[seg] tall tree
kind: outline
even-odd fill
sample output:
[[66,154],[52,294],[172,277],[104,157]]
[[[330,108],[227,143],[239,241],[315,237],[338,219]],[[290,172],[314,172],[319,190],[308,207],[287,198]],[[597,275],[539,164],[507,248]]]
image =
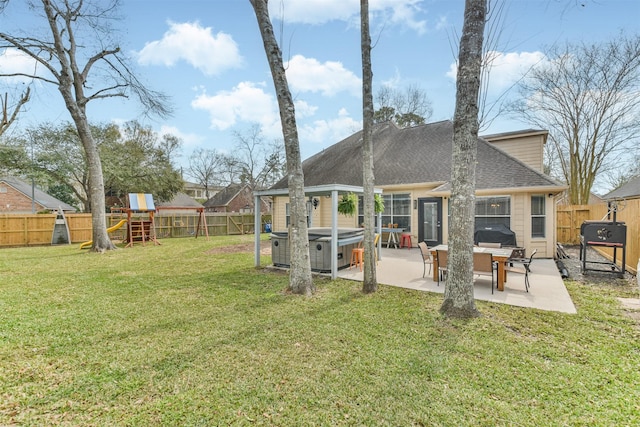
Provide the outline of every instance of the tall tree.
[[208,149],[200,148],[193,151],[189,158],[188,175],[205,188],[205,198],[210,199],[210,190],[213,186],[222,184],[220,177],[221,171],[225,169],[226,160],[225,155],[213,149]]
[[[61,0],[32,0],[27,3],[34,12],[34,20],[42,16],[49,35],[41,38],[11,34],[0,31],[0,49],[16,49],[29,57],[40,67],[44,67],[46,73],[31,72],[4,74],[13,77],[20,76],[39,80],[57,87],[71,116],[83,146],[89,168],[90,202],[92,209],[92,250],[99,252],[115,248],[106,230],[104,185],[101,161],[97,144],[92,135],[85,107],[90,101],[112,97],[126,97],[131,93],[137,96],[147,110],[162,115],[168,115],[170,111],[167,106],[165,97],[144,87],[132,72],[118,46],[108,46],[112,33],[109,25],[119,1]],[[91,53],[92,45],[95,50]]]
[[433,112],[431,103],[425,91],[416,85],[412,84],[402,90],[385,85],[379,88],[376,94],[376,101],[378,108],[373,114],[373,119],[375,123],[379,123],[389,121],[396,123],[399,127],[406,127],[413,126],[425,123],[431,116]]
[[363,84],[362,90],[363,96],[363,194],[364,216],[364,252],[365,256],[364,263],[363,293],[374,293],[377,289],[376,265],[374,241],[375,237],[374,220],[374,172],[372,131],[374,116],[372,85],[373,75],[371,61],[371,42],[369,24],[369,9],[368,0],[360,0],[361,33],[361,45]]
[[473,241],[476,173],[477,144],[479,125],[478,114],[479,110],[478,106],[482,60],[484,27],[487,13],[487,0],[466,0],[465,5],[463,28],[459,48],[456,90],[456,104],[453,123],[452,186],[448,243],[449,247],[448,270],[443,303],[440,310],[446,316],[463,318],[476,317],[480,315],[476,307],[473,292]]
[[566,44],[562,47],[553,47],[547,51],[548,62],[541,63],[532,69],[519,84],[521,100],[510,105],[511,111],[535,126],[549,130],[549,149],[554,152],[547,157],[557,160],[554,165],[569,186],[569,201],[573,204],[586,204],[595,181],[599,174],[615,169],[631,167],[632,156],[627,156],[638,143],[640,133],[640,35],[629,36],[621,34],[616,38],[607,42],[596,44]]
[[282,55],[274,34],[268,11],[268,0],[250,0],[256,15],[257,20],[271,72],[277,96],[286,154],[288,183],[290,202],[291,225],[289,235],[291,246],[290,290],[294,293],[308,295],[312,295],[315,290],[311,273],[308,236],[306,199],[304,188],[304,179],[295,114],[295,108],[288,84],[282,59]]
[[[137,122],[133,121],[120,126],[113,124],[91,125],[91,133],[98,146],[102,162],[106,192],[111,196],[119,197],[119,206],[124,206],[126,202],[125,197],[128,193],[139,192],[152,193],[159,200],[168,200],[184,186],[178,169],[172,164],[171,159],[181,142],[173,135],[164,135],[160,137],[148,127],[144,127]],[[20,147],[23,152],[21,157],[12,156],[12,159],[23,159],[13,165],[13,170],[24,176],[36,176],[37,181],[44,186],[52,186],[57,184],[59,189],[67,191],[71,189],[76,200],[75,205],[82,205],[86,213],[91,211],[90,186],[88,176],[88,166],[82,145],[74,125],[68,122],[57,124],[47,123],[25,130],[24,135],[9,140],[14,148]],[[3,159],[0,155],[0,167]]]
[[275,142],[269,145],[264,139],[261,128],[258,124],[254,124],[244,131],[236,131],[233,133],[236,143],[234,153],[230,156],[232,159],[231,166],[240,173],[240,181],[244,184],[248,184],[252,190],[264,189],[278,181],[283,177],[285,169],[285,161],[281,144]]

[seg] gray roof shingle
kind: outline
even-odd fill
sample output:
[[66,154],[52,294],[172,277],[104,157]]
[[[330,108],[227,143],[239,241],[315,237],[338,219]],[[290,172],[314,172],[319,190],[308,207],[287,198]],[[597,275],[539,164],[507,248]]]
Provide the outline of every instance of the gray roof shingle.
[[[33,193],[35,202],[49,210],[56,210],[60,208],[64,211],[76,212],[76,208],[46,193],[37,187],[35,187]],[[0,182],[4,182],[23,194],[28,198],[31,199],[32,195],[32,185],[18,178],[11,176],[6,176],[4,177],[0,177]]]
[[601,198],[608,200],[626,198],[633,198],[640,197],[640,176],[639,176],[629,180],[629,181],[620,187],[608,193]]
[[[443,121],[407,128],[399,128],[393,123],[378,124],[373,128],[375,185],[380,186],[423,183],[444,184],[439,190],[447,190],[451,175],[453,125],[452,121]],[[305,186],[313,186],[331,184],[362,186],[362,130],[308,158],[303,163]],[[477,151],[476,189],[491,189],[529,187],[563,187],[551,178],[533,169],[481,138],[478,138]],[[272,189],[287,188],[286,177],[274,185]]]

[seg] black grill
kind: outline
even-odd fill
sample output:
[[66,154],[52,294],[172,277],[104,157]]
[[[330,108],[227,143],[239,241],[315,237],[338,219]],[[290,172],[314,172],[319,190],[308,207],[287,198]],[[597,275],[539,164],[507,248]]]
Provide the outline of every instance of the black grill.
[[[580,257],[582,261],[582,271],[598,271],[618,274],[622,278],[624,274],[626,258],[626,225],[624,222],[608,221],[585,221],[581,226],[581,246]],[[613,249],[613,262],[591,261],[587,259],[587,247],[607,247]],[[622,268],[618,267],[615,261],[617,257],[617,250],[622,249]],[[592,265],[603,265],[607,267],[606,269],[589,268]]]

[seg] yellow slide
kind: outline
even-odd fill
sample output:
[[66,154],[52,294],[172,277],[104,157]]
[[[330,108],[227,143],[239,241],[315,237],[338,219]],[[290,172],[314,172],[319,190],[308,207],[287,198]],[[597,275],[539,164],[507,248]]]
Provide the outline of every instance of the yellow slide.
[[[128,220],[124,219],[119,222],[113,226],[108,228],[106,232],[110,233],[122,227],[127,221]],[[85,242],[80,245],[80,249],[89,248],[92,244],[92,240]]]

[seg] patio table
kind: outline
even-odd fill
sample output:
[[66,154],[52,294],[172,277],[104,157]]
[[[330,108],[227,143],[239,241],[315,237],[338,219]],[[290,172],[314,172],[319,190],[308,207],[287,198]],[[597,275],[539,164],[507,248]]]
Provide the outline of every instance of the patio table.
[[[513,249],[509,248],[500,248],[478,247],[474,246],[473,251],[483,253],[491,253],[494,261],[496,261],[498,266],[497,279],[497,289],[500,291],[504,291],[504,284],[507,280],[507,271],[505,266],[511,256]],[[438,274],[437,251],[448,251],[448,245],[441,244],[430,248],[433,258],[433,280],[438,281]]]
[[402,228],[398,228],[394,227],[393,228],[387,227],[382,227],[380,231],[388,233],[387,244],[387,249],[388,247],[389,249],[392,244],[397,250],[399,243],[399,239],[398,241],[397,235],[402,233],[406,229]]

